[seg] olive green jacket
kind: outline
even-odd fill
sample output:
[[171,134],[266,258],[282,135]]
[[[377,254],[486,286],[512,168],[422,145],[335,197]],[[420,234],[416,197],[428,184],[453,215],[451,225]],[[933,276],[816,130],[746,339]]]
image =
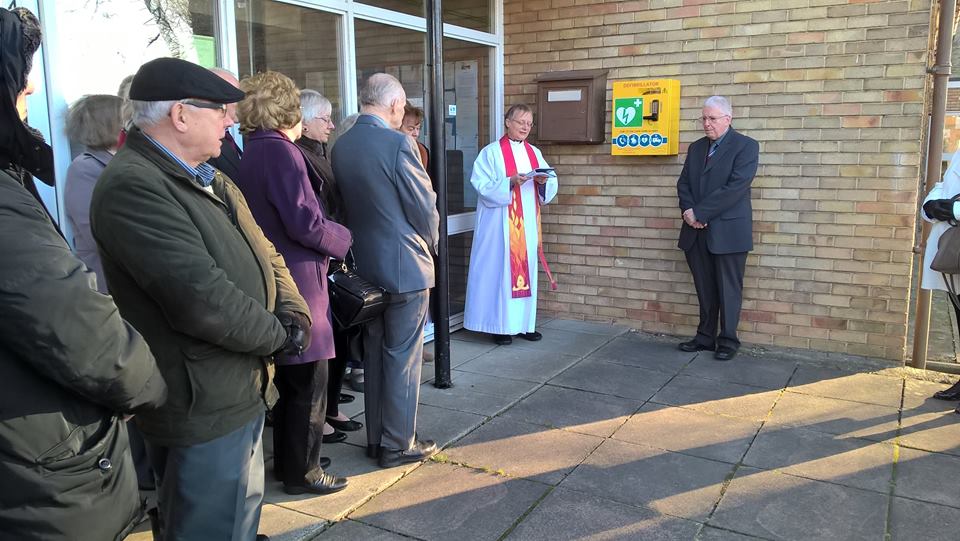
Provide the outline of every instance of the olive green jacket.
[[275,394],[268,369],[271,354],[281,347],[287,334],[274,313],[295,312],[310,314],[281,257],[256,224],[238,187],[218,171],[210,192],[202,188],[186,171],[135,128],[99,178],[91,203],[91,228],[101,256],[108,287],[123,315],[147,339],[170,390],[167,402],[161,409],[137,416],[138,424],[147,440],[159,445],[177,446],[199,444],[226,435],[254,419]]
[[110,540],[123,538],[141,514],[135,473],[121,414],[161,405],[166,395],[165,385],[145,340],[124,322],[110,297],[96,291],[95,277],[71,251],[40,204],[22,185],[23,173],[8,165],[0,170],[0,414],[0,540],[43,539]]

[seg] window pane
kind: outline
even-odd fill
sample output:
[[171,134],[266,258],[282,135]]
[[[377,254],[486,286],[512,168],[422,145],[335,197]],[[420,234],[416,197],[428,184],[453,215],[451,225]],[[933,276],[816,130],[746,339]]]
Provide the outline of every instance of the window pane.
[[312,89],[318,91],[330,100],[333,106],[333,118],[335,123],[341,119],[342,107],[339,62],[339,16],[328,12],[294,6],[272,1],[236,1],[236,10],[238,54],[241,78],[268,70],[280,72],[293,79],[301,89]]
[[944,154],[952,154],[960,149],[960,115],[947,113],[944,119],[944,137],[942,150]]
[[471,231],[448,237],[449,304],[451,315],[460,313],[465,310],[466,287],[469,262],[474,233]]
[[120,83],[125,77],[134,73],[145,62],[159,57],[174,56],[212,68],[217,62],[215,6],[214,0],[193,0],[163,3],[158,11],[149,11],[143,2],[132,2],[128,0],[57,0],[57,26],[58,62],[55,67],[59,89],[68,105],[85,94],[116,94]]
[[[475,210],[477,202],[476,193],[470,182],[473,164],[480,148],[490,142],[489,115],[489,75],[490,47],[448,38],[444,38],[444,123],[446,136],[448,189],[448,211],[450,215]],[[403,85],[409,101],[416,106],[426,109],[425,104],[431,103],[427,90],[427,79],[430,75],[425,66],[426,35],[420,32],[388,26],[358,19],[355,26],[358,87],[371,75],[378,72],[385,72],[396,76]],[[421,130],[420,142],[429,144],[429,110],[425,110],[426,117]]]
[[[443,22],[472,29],[488,32],[493,32],[492,25],[492,0],[442,0],[442,14]],[[376,7],[387,9],[414,16],[426,17],[424,0],[364,0],[363,3]]]

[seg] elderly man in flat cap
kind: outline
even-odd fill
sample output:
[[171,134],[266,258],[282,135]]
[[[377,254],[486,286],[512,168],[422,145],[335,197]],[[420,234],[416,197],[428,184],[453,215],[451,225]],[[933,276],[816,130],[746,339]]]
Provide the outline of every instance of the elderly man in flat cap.
[[225,105],[241,100],[245,94],[210,71],[181,59],[161,58],[141,66],[130,87],[134,126],[122,148],[101,175],[91,202],[91,227],[101,255],[108,286],[122,314],[145,337],[169,386],[168,402],[160,409],[137,416],[157,478],[160,539],[215,540],[253,540],[256,536],[264,484],[261,440],[265,405],[275,395],[267,367],[275,353],[295,354],[306,346],[309,311],[281,257],[256,224],[241,193],[231,181],[205,161],[219,154],[224,131],[232,122]]

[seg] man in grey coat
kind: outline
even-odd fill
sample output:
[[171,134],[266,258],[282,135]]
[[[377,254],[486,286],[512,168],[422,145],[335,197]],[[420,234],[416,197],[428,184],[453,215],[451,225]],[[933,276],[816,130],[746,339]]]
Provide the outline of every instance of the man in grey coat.
[[354,127],[338,139],[332,154],[333,173],[339,179],[346,213],[346,221],[354,237],[353,250],[359,274],[391,293],[391,303],[381,317],[367,324],[364,335],[365,391],[368,456],[378,459],[382,468],[423,460],[436,452],[436,444],[431,440],[416,441],[416,420],[424,332],[430,288],[434,286],[433,254],[438,244],[439,216],[436,209],[436,195],[421,162],[413,139],[397,131],[403,120],[406,95],[399,81],[388,74],[378,73],[368,78],[361,91],[361,114]]

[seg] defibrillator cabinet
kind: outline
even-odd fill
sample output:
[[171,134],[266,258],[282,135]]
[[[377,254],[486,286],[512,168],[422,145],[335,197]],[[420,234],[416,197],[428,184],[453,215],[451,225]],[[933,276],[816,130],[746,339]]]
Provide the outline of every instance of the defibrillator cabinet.
[[618,81],[613,83],[613,101],[611,111],[611,155],[678,155],[679,148],[680,83],[677,79]]

